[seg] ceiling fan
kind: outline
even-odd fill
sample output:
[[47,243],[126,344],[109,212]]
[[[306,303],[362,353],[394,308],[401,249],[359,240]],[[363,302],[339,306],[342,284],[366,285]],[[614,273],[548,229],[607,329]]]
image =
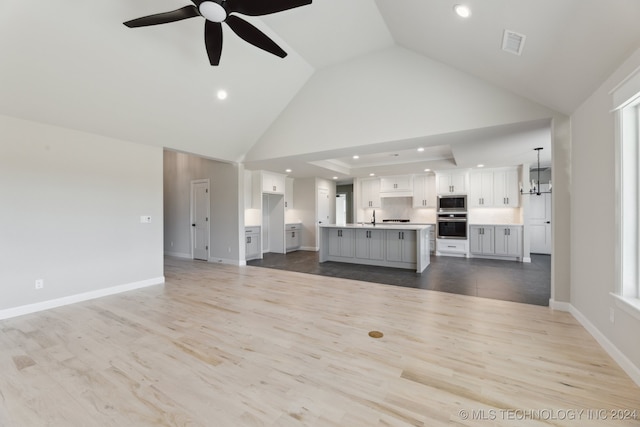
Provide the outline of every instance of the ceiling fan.
[[192,0],[193,4],[173,11],[151,15],[124,22],[127,27],[132,28],[163,24],[200,16],[205,17],[205,44],[210,63],[213,67],[219,65],[222,48],[222,22],[226,23],[237,35],[247,42],[279,57],[283,58],[288,54],[264,33],[250,23],[234,14],[238,13],[250,16],[259,16],[279,12],[306,5],[311,4],[313,0]]

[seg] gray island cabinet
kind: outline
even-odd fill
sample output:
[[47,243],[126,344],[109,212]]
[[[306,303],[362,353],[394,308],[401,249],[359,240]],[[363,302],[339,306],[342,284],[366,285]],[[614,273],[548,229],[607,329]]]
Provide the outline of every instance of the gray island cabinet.
[[346,225],[320,225],[320,262],[331,261],[411,269],[419,273],[423,272],[430,263],[430,225],[396,225],[390,226],[365,224],[365,225],[350,224]]

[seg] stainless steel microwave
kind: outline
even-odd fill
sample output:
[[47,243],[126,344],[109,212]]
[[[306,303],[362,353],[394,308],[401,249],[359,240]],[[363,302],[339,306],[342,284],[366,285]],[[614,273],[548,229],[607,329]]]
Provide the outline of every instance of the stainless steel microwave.
[[438,195],[438,212],[467,212],[467,195]]

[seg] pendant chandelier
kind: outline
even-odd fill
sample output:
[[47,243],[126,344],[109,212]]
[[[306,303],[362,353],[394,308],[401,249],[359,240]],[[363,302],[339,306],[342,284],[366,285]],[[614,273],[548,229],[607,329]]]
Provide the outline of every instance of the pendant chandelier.
[[540,152],[544,147],[539,147],[534,149],[537,153],[537,182],[531,179],[531,184],[530,188],[528,192],[523,191],[522,185],[520,185],[520,193],[523,195],[538,195],[551,193],[552,185],[550,179],[549,184],[549,191],[540,191]]

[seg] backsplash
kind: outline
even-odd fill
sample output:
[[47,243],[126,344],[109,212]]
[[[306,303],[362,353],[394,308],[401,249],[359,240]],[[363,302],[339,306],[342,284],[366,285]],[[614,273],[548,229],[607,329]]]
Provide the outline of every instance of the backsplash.
[[[408,219],[412,222],[417,223],[436,223],[436,208],[414,208],[412,205],[412,198],[408,197],[381,198],[381,208],[375,209],[376,213],[376,221],[381,223],[383,219]],[[475,208],[468,211],[468,219],[470,224],[522,224],[523,220],[520,208]],[[373,209],[364,209],[365,221],[368,222],[371,220]]]
[[[436,210],[433,208],[428,209],[418,208],[413,208],[412,203],[412,198],[408,197],[395,197],[391,198],[381,198],[381,208],[376,210],[376,221],[381,223],[383,219],[409,219],[413,222],[420,223],[435,223],[436,219]],[[365,209],[366,221],[370,221],[373,209]]]
[[523,220],[520,208],[478,208],[474,209],[470,209],[468,215],[468,220],[469,224],[522,224]]

